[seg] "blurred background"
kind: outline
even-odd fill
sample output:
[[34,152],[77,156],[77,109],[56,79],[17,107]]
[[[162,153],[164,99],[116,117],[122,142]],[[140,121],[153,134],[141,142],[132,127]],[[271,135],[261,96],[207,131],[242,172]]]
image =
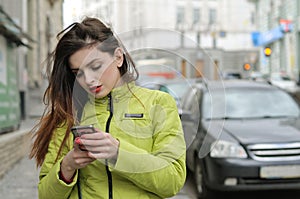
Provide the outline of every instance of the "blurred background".
[[[290,93],[298,93],[300,62],[300,1],[296,0],[180,0],[0,0],[0,133],[4,134],[21,129],[24,122],[41,117],[44,107],[42,102],[43,94],[48,83],[45,74],[45,59],[53,51],[57,41],[56,34],[72,23],[81,21],[85,16],[97,17],[103,20],[117,34],[133,57],[141,74],[139,81],[140,85],[146,86],[148,80],[159,82],[180,79],[191,79],[188,81],[207,80],[243,79],[268,82]],[[4,174],[7,169],[27,153],[25,149],[13,158],[4,153],[3,158],[7,164],[0,164],[0,176]],[[4,152],[12,149],[1,148]],[[20,143],[16,143],[14,147],[20,147]],[[31,127],[32,122],[26,126]]]
[[190,78],[204,77],[208,79],[233,78],[273,78],[278,80],[289,79],[295,82],[299,81],[299,56],[300,44],[299,23],[300,3],[296,0],[266,0],[262,1],[252,0],[132,0],[42,0],[1,0],[0,19],[0,92],[1,101],[0,126],[11,124],[16,120],[25,118],[36,110],[32,109],[29,103],[33,100],[40,101],[47,82],[44,75],[45,71],[44,62],[48,54],[52,52],[56,44],[56,34],[61,30],[76,21],[80,21],[86,16],[98,17],[108,24],[119,36],[136,61],[142,76],[154,76],[164,78],[174,78],[179,76]]

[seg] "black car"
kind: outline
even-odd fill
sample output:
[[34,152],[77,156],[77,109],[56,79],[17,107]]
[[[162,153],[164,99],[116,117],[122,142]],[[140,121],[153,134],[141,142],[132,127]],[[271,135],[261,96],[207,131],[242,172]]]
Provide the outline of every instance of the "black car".
[[179,114],[181,114],[181,109],[182,103],[181,105],[182,98],[185,93],[190,86],[194,83],[199,82],[197,83],[202,82],[201,78],[188,79],[182,78],[172,79],[166,80],[168,79],[151,79],[147,78],[143,77],[145,78],[141,78],[141,80],[137,82],[137,85],[151,89],[155,90],[159,90],[170,94],[175,100],[178,108]]
[[187,146],[187,166],[194,176],[197,187],[199,198],[204,198],[215,191],[228,191],[282,189],[300,189],[300,112],[299,107],[292,97],[282,90],[269,84],[240,80],[229,80],[226,81],[199,83],[192,86],[183,99],[182,114],[181,118]]

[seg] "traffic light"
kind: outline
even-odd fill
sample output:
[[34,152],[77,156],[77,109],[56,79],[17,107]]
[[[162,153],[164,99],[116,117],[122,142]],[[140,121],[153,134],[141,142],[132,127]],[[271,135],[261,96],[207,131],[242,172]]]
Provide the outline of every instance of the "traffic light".
[[267,57],[271,56],[272,52],[272,49],[269,47],[265,47],[264,50],[264,55]]
[[244,71],[248,71],[251,70],[251,64],[247,63],[246,62],[243,66]]

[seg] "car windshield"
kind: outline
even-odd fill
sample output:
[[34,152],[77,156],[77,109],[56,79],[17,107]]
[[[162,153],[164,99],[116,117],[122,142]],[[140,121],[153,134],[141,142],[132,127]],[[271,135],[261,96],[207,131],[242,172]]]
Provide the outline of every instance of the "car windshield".
[[179,99],[180,100],[184,94],[188,87],[188,83],[183,82],[179,82],[177,83],[170,83],[166,84],[163,86],[162,86],[160,90],[161,90],[170,94],[176,99]]
[[280,90],[270,89],[257,89],[251,88],[247,89],[236,88],[232,89],[226,89],[224,96],[224,90],[215,90],[205,94],[202,107],[203,107],[203,117],[206,119],[232,119],[255,118],[264,118],[287,117],[299,117],[299,110],[298,106],[294,100],[286,93]]

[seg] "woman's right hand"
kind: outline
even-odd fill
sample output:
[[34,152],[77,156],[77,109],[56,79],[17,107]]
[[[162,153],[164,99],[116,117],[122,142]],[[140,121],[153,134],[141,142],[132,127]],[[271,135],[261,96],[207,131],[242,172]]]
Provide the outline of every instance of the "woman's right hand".
[[61,171],[65,179],[69,180],[73,177],[76,170],[82,168],[86,166],[95,160],[95,158],[92,158],[88,156],[88,151],[84,151],[80,149],[80,139],[78,143],[78,139],[75,139],[73,149],[67,153],[67,154],[62,161],[61,166]]

